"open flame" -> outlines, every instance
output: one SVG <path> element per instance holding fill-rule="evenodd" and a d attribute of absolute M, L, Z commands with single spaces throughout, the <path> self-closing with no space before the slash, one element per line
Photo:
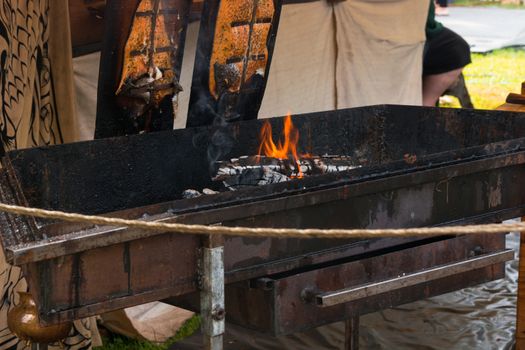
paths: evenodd
<path fill-rule="evenodd" d="M 279 140 L 277 145 L 273 142 L 272 128 L 270 123 L 266 121 L 261 129 L 260 135 L 261 141 L 259 148 L 258 155 L 260 156 L 263 154 L 268 157 L 283 159 L 293 158 L 297 168 L 297 174 L 293 178 L 302 178 L 304 175 L 301 169 L 299 157 L 297 151 L 297 145 L 299 138 L 299 132 L 292 122 L 290 114 L 285 117 L 284 126 L 284 136 L 282 140 Z"/>

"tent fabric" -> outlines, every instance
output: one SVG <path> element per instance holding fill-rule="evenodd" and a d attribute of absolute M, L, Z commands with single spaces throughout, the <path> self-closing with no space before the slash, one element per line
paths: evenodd
<path fill-rule="evenodd" d="M 422 105 L 421 78 L 422 55 L 425 38 L 424 30 L 428 11 L 427 1 L 393 0 L 353 0 L 331 3 L 324 1 L 283 6 L 277 38 L 266 90 L 259 116 L 263 118 L 283 115 L 289 112 L 295 114 L 387 103 L 413 105 Z"/>
<path fill-rule="evenodd" d="M 131 338 L 147 340 L 153 342 L 161 343 L 166 342 L 169 338 L 174 336 L 179 328 L 190 318 L 194 315 L 192 312 L 182 309 L 160 302 L 153 302 L 116 311 L 101 315 L 102 325 L 113 332 L 121 334 Z"/>
<path fill-rule="evenodd" d="M 0 101 L 2 117 L 0 124 L 2 150 L 40 146 L 75 141 L 77 136 L 77 131 L 73 97 L 72 66 L 69 54 L 71 52 L 68 11 L 66 1 L 35 0 L 22 2 L 11 0 L 5 0 L 0 8 L 0 55 L 2 92 Z"/>
<path fill-rule="evenodd" d="M 285 115 L 289 112 L 296 114 L 336 109 L 335 62 L 334 54 L 336 49 L 333 7 L 324 1 L 296 4 L 283 6 L 267 84 L 259 115 L 263 118 Z"/>
<path fill-rule="evenodd" d="M 79 140 L 84 141 L 93 139 L 94 135 L 96 117 L 97 101 L 98 75 L 100 60 L 100 52 L 96 52 L 88 55 L 73 58 L 74 86 L 76 98 L 75 101 L 75 108 L 78 116 L 79 134 Z"/>

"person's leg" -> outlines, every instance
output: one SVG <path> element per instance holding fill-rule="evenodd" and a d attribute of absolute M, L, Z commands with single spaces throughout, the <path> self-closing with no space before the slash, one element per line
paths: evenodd
<path fill-rule="evenodd" d="M 426 106 L 434 106 L 441 95 L 453 84 L 460 74 L 463 68 L 471 62 L 470 55 L 470 48 L 467 42 L 460 36 L 456 33 L 444 27 L 440 33 L 427 40 L 426 48 L 423 65 L 423 104 Z"/>
<path fill-rule="evenodd" d="M 423 106 L 435 106 L 439 98 L 448 87 L 450 87 L 459 76 L 461 74 L 462 68 L 439 74 L 427 75 L 423 77 Z"/>
<path fill-rule="evenodd" d="M 436 5 L 435 12 L 436 16 L 446 16 L 449 14 L 448 9 L 448 0 L 438 0 Z"/>

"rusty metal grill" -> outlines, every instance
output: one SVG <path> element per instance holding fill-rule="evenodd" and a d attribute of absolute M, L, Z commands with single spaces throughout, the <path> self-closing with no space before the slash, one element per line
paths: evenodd
<path fill-rule="evenodd" d="M 492 222 L 523 215 L 525 211 L 525 184 L 521 180 L 525 165 L 525 116 L 509 112 L 457 110 L 399 106 L 376 106 L 304 115 L 293 119 L 301 135 L 299 149 L 314 154 L 339 154 L 355 158 L 363 167 L 343 172 L 308 177 L 287 182 L 183 200 L 180 195 L 187 188 L 213 188 L 214 161 L 257 153 L 260 120 L 10 152 L 5 158 L 0 187 L 2 200 L 42 208 L 171 222 L 273 227 L 364 228 L 407 227 Z M 285 334 L 346 318 L 352 313 L 363 313 L 501 277 L 503 273 L 502 261 L 509 257 L 504 250 L 504 235 L 489 238 L 478 237 L 345 240 L 312 240 L 228 237 L 224 242 L 227 314 L 231 321 L 274 334 Z M 149 301 L 169 298 L 174 304 L 198 307 L 194 297 L 199 285 L 199 250 L 203 243 L 198 237 L 146 232 L 126 228 L 94 227 L 1 215 L 5 228 L 1 235 L 8 259 L 23 268 L 44 319 L 49 322 L 71 319 Z M 455 274 L 428 281 L 412 280 L 414 284 L 362 299 L 346 302 L 350 307 L 319 307 L 304 298 L 305 290 L 320 296 L 396 278 L 402 273 L 417 275 L 438 267 L 454 264 L 470 267 Z M 243 311 L 232 300 L 261 305 L 250 312 Z M 358 279 L 325 280 L 323 275 L 345 276 L 344 271 Z M 270 121 L 278 133 L 283 120 L 276 118 Z M 100 268 L 112 275 L 111 281 L 99 274 Z M 365 267 L 370 273 L 361 276 L 355 272 Z M 301 307 L 292 312 L 284 306 L 293 304 Z M 489 257 L 482 265 L 474 264 L 483 257 Z M 260 313 L 264 310 L 271 310 L 267 318 Z M 384 265 L 385 259 L 393 259 L 390 265 Z"/>

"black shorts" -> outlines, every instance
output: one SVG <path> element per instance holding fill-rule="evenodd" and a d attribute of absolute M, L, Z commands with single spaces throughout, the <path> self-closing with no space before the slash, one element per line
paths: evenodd
<path fill-rule="evenodd" d="M 427 40 L 424 50 L 423 67 L 423 76 L 427 75 L 440 74 L 461 68 L 471 63 L 470 48 L 467 42 L 460 36 L 451 30 L 444 27 L 441 32 L 440 32 L 432 38 Z"/>

